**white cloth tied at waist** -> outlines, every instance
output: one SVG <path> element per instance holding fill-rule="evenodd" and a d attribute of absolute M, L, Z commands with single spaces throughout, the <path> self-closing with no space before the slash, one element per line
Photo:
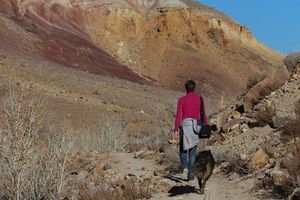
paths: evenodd
<path fill-rule="evenodd" d="M 194 133 L 194 126 L 197 126 L 197 120 L 192 118 L 187 118 L 183 120 L 182 120 L 180 124 L 181 130 L 183 131 L 182 135 L 183 134 L 182 138 L 183 140 L 183 149 L 186 150 L 190 149 L 194 147 L 199 144 L 199 140 L 200 142 L 198 135 Z"/>

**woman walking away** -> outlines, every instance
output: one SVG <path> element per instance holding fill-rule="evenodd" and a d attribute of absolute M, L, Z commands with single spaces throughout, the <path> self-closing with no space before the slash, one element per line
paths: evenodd
<path fill-rule="evenodd" d="M 199 139 L 198 135 L 194 133 L 194 129 L 193 128 L 196 123 L 197 125 L 197 120 L 203 122 L 205 126 L 207 121 L 205 112 L 204 105 L 201 106 L 201 102 L 204 104 L 200 99 L 200 97 L 195 94 L 196 83 L 192 80 L 189 80 L 185 83 L 186 95 L 179 98 L 177 108 L 177 113 L 175 121 L 175 139 L 179 140 L 180 146 L 179 154 L 182 173 L 183 177 L 182 178 L 186 180 L 191 181 L 195 179 L 191 172 L 194 163 L 196 158 L 197 152 L 197 146 L 199 143 Z M 204 113 L 204 119 L 200 119 L 200 112 Z"/>

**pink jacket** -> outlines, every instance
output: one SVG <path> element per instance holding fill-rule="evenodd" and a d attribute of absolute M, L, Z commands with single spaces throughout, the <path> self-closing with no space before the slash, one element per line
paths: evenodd
<path fill-rule="evenodd" d="M 175 121 L 175 131 L 178 131 L 181 120 L 182 120 L 187 118 L 200 119 L 200 110 L 201 106 L 200 97 L 198 96 L 193 92 L 190 92 L 180 98 L 179 97 L 177 108 L 177 113 Z M 206 125 L 207 121 L 205 109 L 204 110 L 204 125 Z M 203 108 L 205 107 L 203 104 Z"/>

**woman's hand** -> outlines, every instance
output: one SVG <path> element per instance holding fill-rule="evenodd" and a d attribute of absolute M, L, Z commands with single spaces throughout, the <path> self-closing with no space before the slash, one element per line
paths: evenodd
<path fill-rule="evenodd" d="M 179 131 L 175 131 L 174 135 L 174 139 L 177 140 L 179 140 L 180 136 Z"/>

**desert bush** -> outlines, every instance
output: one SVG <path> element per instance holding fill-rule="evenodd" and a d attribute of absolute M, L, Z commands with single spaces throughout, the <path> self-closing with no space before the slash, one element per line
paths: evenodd
<path fill-rule="evenodd" d="M 286 57 L 283 61 L 287 67 L 287 68 L 289 72 L 293 72 L 293 71 L 297 65 L 299 62 L 300 64 L 300 52 L 295 52 L 297 53 L 292 53 L 286 56 Z"/>
<path fill-rule="evenodd" d="M 262 127 L 267 125 L 271 125 L 269 126 L 274 127 L 273 122 L 273 118 L 276 114 L 276 112 L 275 108 L 271 105 L 266 105 L 264 109 L 260 110 L 255 113 L 255 117 L 257 121 L 259 126 Z"/>
<path fill-rule="evenodd" d="M 88 130 L 83 130 L 75 131 L 74 142 L 74 147 L 73 151 L 82 152 L 88 152 L 97 151 L 104 152 L 117 151 L 124 150 L 126 142 L 124 139 L 124 135 L 123 133 L 124 127 L 117 122 L 121 121 L 113 118 L 109 118 L 101 121 L 96 126 L 91 128 Z"/>
<path fill-rule="evenodd" d="M 287 123 L 286 123 L 282 129 L 282 137 L 288 137 L 293 138 L 300 137 L 300 118 L 297 118 L 293 119 L 288 119 Z"/>
<path fill-rule="evenodd" d="M 60 194 L 63 190 L 65 185 L 65 166 L 68 158 L 70 147 L 66 139 L 61 132 L 52 129 L 53 132 L 46 133 L 42 131 L 44 125 L 46 113 L 44 109 L 44 101 L 30 95 L 23 91 L 21 95 L 10 92 L 4 105 L 4 111 L 3 126 L 0 131 L 0 197 L 10 200 L 22 200 L 58 199 Z"/>

